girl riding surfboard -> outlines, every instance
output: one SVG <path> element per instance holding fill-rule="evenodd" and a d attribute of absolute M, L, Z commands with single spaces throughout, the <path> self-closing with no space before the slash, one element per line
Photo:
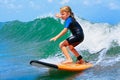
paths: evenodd
<path fill-rule="evenodd" d="M 62 18 L 60 19 L 65 20 L 64 28 L 59 34 L 49 40 L 51 41 L 55 41 L 62 36 L 69 30 L 70 30 L 72 34 L 73 35 L 69 37 L 65 40 L 60 43 L 59 46 L 66 58 L 66 60 L 61 63 L 67 64 L 65 63 L 72 63 L 73 61 L 71 57 L 68 52 L 67 47 L 68 47 L 73 54 L 77 57 L 77 62 L 75 63 L 81 64 L 86 63 L 83 59 L 81 55 L 78 53 L 74 47 L 75 47 L 79 44 L 84 40 L 84 35 L 83 30 L 80 24 L 75 20 L 74 15 L 70 7 L 69 6 L 65 6 L 61 8 L 60 9 L 60 13 L 56 14 L 57 19 L 58 18 Z"/>

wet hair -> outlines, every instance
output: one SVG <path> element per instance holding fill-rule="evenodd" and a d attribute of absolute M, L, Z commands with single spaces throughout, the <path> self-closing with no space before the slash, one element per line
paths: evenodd
<path fill-rule="evenodd" d="M 69 6 L 63 6 L 65 7 L 61 7 L 60 10 L 61 12 L 66 11 L 64 12 L 69 12 L 71 17 L 75 18 L 74 17 L 74 14 Z"/>

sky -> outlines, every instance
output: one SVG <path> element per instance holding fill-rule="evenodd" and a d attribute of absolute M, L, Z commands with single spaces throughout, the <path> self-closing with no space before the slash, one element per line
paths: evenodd
<path fill-rule="evenodd" d="M 94 22 L 101 23 L 117 24 L 120 23 L 120 0 L 0 0 L 0 22 L 3 22 L 15 20 L 19 20 L 24 22 L 33 20 L 40 17 L 48 16 L 52 15 L 53 16 L 57 13 L 59 13 L 59 9 L 63 6 L 65 6 L 67 5 L 71 7 L 74 14 L 79 17 L 87 20 L 94 23 Z"/>

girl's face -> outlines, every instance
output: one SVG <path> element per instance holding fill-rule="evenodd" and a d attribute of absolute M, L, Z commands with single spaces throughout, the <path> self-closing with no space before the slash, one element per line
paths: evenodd
<path fill-rule="evenodd" d="M 70 13 L 69 12 L 61 11 L 60 14 L 61 14 L 61 18 L 64 20 L 66 20 L 70 15 Z"/>

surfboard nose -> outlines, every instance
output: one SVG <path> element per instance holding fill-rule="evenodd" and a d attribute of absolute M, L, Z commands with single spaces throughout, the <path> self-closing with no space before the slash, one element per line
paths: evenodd
<path fill-rule="evenodd" d="M 55 64 L 45 62 L 36 60 L 31 60 L 30 63 L 31 65 L 39 67 L 43 67 L 54 68 L 58 69 L 58 66 Z"/>

